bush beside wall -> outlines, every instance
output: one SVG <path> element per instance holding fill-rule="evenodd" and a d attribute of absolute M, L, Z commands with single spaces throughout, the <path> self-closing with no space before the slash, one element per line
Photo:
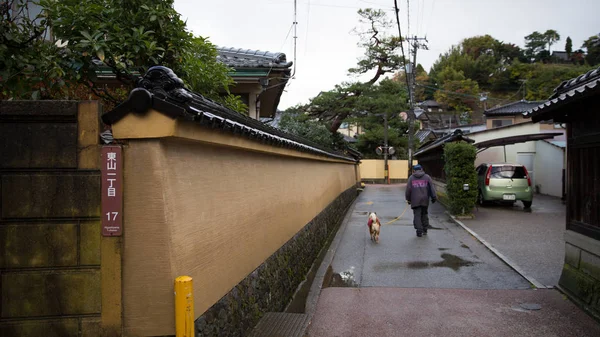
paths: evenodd
<path fill-rule="evenodd" d="M 447 186 L 446 187 L 450 212 L 455 215 L 470 214 L 475 205 L 477 194 L 477 176 L 474 165 L 476 157 L 476 148 L 471 144 L 464 142 L 457 142 L 455 143 L 449 143 L 444 146 L 444 151 L 445 169 L 447 180 Z M 464 184 L 469 184 L 469 190 L 465 191 L 463 188 Z"/>

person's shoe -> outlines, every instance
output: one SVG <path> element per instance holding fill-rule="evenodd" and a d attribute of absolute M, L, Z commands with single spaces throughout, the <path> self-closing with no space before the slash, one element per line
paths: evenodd
<path fill-rule="evenodd" d="M 417 237 L 422 237 L 423 236 L 422 232 L 417 231 L 416 233 Z"/>
<path fill-rule="evenodd" d="M 424 230 L 423 233 L 423 235 L 427 235 L 427 230 Z"/>

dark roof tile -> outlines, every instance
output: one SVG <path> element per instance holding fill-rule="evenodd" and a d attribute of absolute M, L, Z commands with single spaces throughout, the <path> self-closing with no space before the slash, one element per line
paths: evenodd
<path fill-rule="evenodd" d="M 173 118 L 179 118 L 195 122 L 206 127 L 215 128 L 251 139 L 285 148 L 293 148 L 299 151 L 320 155 L 343 160 L 356 161 L 358 158 L 351 158 L 345 155 L 323 147 L 303 138 L 287 133 L 229 109 L 201 95 L 185 89 L 181 80 L 168 67 L 156 66 L 150 68 L 143 78 L 139 81 L 136 89 L 132 90 L 128 99 L 111 111 L 104 114 L 101 119 L 108 125 L 114 124 L 131 112 L 144 113 L 153 108 L 158 111 Z"/>
<path fill-rule="evenodd" d="M 548 115 L 549 114 L 564 105 L 574 100 L 587 96 L 600 93 L 600 67 L 599 67 L 577 77 L 563 82 L 555 89 L 553 94 L 548 101 L 533 107 L 523 114 L 531 117 L 534 122 L 551 119 L 554 117 Z"/>
<path fill-rule="evenodd" d="M 422 155 L 431 151 L 447 143 L 459 141 L 464 141 L 470 143 L 474 143 L 475 141 L 465 136 L 461 130 L 457 129 L 452 133 L 432 141 L 424 144 L 418 149 L 414 155 L 418 160 L 418 156 Z"/>
<path fill-rule="evenodd" d="M 545 102 L 543 101 L 528 101 L 522 100 L 514 102 L 501 106 L 492 108 L 485 111 L 483 115 L 490 116 L 506 116 L 517 115 L 522 114 L 530 109 Z"/>
<path fill-rule="evenodd" d="M 292 66 L 292 62 L 287 62 L 285 53 L 276 53 L 265 51 L 227 47 L 217 47 L 218 55 L 217 60 L 230 67 L 235 68 L 288 68 Z"/>

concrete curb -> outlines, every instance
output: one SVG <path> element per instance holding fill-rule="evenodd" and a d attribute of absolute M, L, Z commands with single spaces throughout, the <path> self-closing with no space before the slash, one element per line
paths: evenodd
<path fill-rule="evenodd" d="M 546 286 L 541 283 L 534 278 L 527 274 L 514 262 L 500 252 L 489 243 L 478 235 L 478 234 L 469 228 L 454 216 L 447 211 L 444 213 L 446 213 L 453 222 L 460 226 L 480 242 L 494 254 L 500 258 L 501 260 L 518 273 L 529 282 L 536 288 L 545 289 L 553 289 L 553 286 Z"/>
<path fill-rule="evenodd" d="M 344 218 L 334 238 L 331 243 L 325 256 L 314 278 L 306 300 L 305 309 L 305 314 L 308 318 L 304 327 L 304 335 L 306 333 L 314 315 L 324 280 L 328 269 L 332 262 L 343 235 L 346 231 L 347 225 L 352 216 L 352 211 L 359 198 L 358 196 L 357 196 L 353 202 L 348 207 Z"/>

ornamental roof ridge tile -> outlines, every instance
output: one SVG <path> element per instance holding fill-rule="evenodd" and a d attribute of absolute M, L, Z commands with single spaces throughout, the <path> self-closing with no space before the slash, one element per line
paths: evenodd
<path fill-rule="evenodd" d="M 200 94 L 192 92 L 183 86 L 183 81 L 176 76 L 171 69 L 160 66 L 150 68 L 143 78 L 138 81 L 137 88 L 133 89 L 126 101 L 102 116 L 104 123 L 109 125 L 114 124 L 131 112 L 140 113 L 145 113 L 151 108 L 173 118 L 180 118 L 198 123 L 204 126 L 215 128 L 275 146 L 295 149 L 300 151 L 348 161 L 355 161 L 359 158 L 353 158 L 326 148 L 306 139 L 288 133 L 229 109 L 222 105 Z"/>

